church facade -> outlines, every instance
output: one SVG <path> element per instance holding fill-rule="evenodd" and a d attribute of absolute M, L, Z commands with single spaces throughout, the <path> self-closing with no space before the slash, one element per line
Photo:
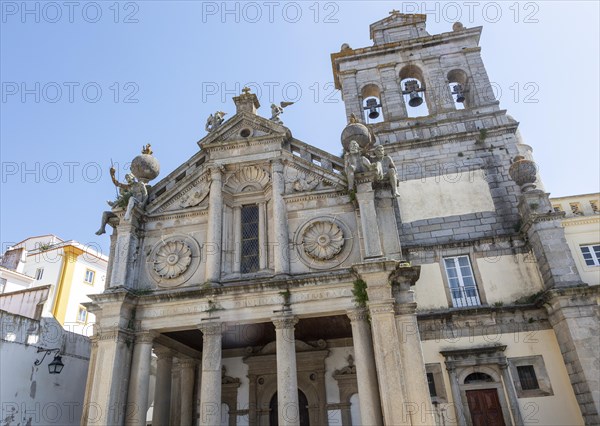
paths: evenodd
<path fill-rule="evenodd" d="M 82 425 L 129 425 L 451 425 L 598 424 L 600 410 L 598 287 L 582 282 L 560 225 L 564 213 L 553 210 L 547 193 L 535 187 L 539 182 L 529 148 L 520 141 L 517 122 L 501 110 L 493 96 L 478 44 L 482 28 L 465 28 L 457 22 L 449 33 L 428 35 L 424 16 L 394 13 L 370 26 L 373 46 L 354 49 L 347 45 L 331 56 L 335 82 L 344 100 L 348 122 L 342 133 L 343 158 L 295 139 L 280 117 L 285 105 L 272 105 L 270 119 L 258 115 L 259 99 L 247 89 L 233 99 L 237 112 L 225 121 L 221 112 L 211 115 L 197 153 L 151 188 L 146 183 L 158 174 L 158 164 L 149 146 L 132 164 L 133 177 L 121 186 L 123 199 L 102 217 L 113 229 L 106 291 L 92 296 L 87 308 L 97 316 Z M 155 384 L 150 392 L 150 379 L 154 356 L 156 360 Z M 411 113 L 417 108 L 427 108 L 419 117 Z"/>

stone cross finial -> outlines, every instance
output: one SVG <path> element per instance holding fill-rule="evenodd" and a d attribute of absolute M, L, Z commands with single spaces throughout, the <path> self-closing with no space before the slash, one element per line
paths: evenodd
<path fill-rule="evenodd" d="M 251 89 L 247 87 L 245 87 L 242 89 L 242 93 L 246 95 L 250 94 L 250 91 Z"/>
<path fill-rule="evenodd" d="M 388 13 L 391 15 L 396 15 L 400 13 L 398 10 L 394 9 Z"/>

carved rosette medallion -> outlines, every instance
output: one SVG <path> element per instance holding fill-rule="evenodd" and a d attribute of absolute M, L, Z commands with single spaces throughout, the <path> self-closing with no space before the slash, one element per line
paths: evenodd
<path fill-rule="evenodd" d="M 323 216 L 309 221 L 300 226 L 296 232 L 294 240 L 300 260 L 305 264 L 311 268 L 320 270 L 333 268 L 339 265 L 347 259 L 352 250 L 353 242 L 352 233 L 346 224 L 336 217 L 330 216 Z"/>
<path fill-rule="evenodd" d="M 192 257 L 192 252 L 185 242 L 181 241 L 170 241 L 159 248 L 154 257 L 153 264 L 154 271 L 160 276 L 167 279 L 172 279 L 178 277 L 186 271 L 191 263 Z"/>
<path fill-rule="evenodd" d="M 189 236 L 181 235 L 170 237 L 157 242 L 148 256 L 146 261 L 149 274 L 160 287 L 174 287 L 182 284 L 190 278 L 198 268 L 200 261 L 200 247 L 196 241 Z"/>
<path fill-rule="evenodd" d="M 306 254 L 312 258 L 323 261 L 332 259 L 340 253 L 344 244 L 344 238 L 343 231 L 333 222 L 322 221 L 311 223 L 304 233 L 302 241 Z"/>

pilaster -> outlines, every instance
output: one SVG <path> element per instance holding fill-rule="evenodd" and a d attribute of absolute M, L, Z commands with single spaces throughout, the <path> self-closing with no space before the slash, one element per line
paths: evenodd
<path fill-rule="evenodd" d="M 283 174 L 283 164 L 278 160 L 272 162 L 271 166 L 272 178 L 272 182 L 273 222 L 275 242 L 274 253 L 274 271 L 276 275 L 287 275 L 289 272 L 289 236 L 287 224 L 287 216 L 285 202 L 283 198 L 285 184 Z"/>
<path fill-rule="evenodd" d="M 206 281 L 211 283 L 214 286 L 219 284 L 221 276 L 221 260 L 222 238 L 223 214 L 222 181 L 222 167 L 218 165 L 214 165 L 210 167 L 210 174 L 211 178 L 209 200 L 208 223 L 206 245 Z"/>
<path fill-rule="evenodd" d="M 367 178 L 363 179 L 357 176 L 355 177 L 357 190 L 356 197 L 359 207 L 360 214 L 361 232 L 363 238 L 364 250 L 364 259 L 371 259 L 383 257 L 382 245 L 378 230 L 379 230 L 375 205 L 375 192 L 372 186 L 372 178 Z"/>
<path fill-rule="evenodd" d="M 130 377 L 127 403 L 128 413 L 125 424 L 128 426 L 145 426 L 148 407 L 149 382 L 151 365 L 152 347 L 155 336 L 155 333 L 151 331 L 136 333 L 133 351 L 131 372 Z"/>

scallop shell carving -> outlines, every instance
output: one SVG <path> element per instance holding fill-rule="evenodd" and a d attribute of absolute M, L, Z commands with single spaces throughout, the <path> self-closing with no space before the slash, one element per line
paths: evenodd
<path fill-rule="evenodd" d="M 302 240 L 305 253 L 312 258 L 321 261 L 332 259 L 341 252 L 344 245 L 344 235 L 342 230 L 335 223 L 323 221 L 319 221 L 310 225 L 305 231 Z"/>
<path fill-rule="evenodd" d="M 192 251 L 188 245 L 181 241 L 168 241 L 161 246 L 156 252 L 153 261 L 153 270 L 161 277 L 167 279 L 177 278 L 185 272 L 191 264 L 192 258 Z"/>
<path fill-rule="evenodd" d="M 241 192 L 247 188 L 251 188 L 254 190 L 258 190 L 263 188 L 269 183 L 269 174 L 261 168 L 254 166 L 248 166 L 240 169 L 227 180 L 226 186 L 230 188 L 234 194 Z"/>

